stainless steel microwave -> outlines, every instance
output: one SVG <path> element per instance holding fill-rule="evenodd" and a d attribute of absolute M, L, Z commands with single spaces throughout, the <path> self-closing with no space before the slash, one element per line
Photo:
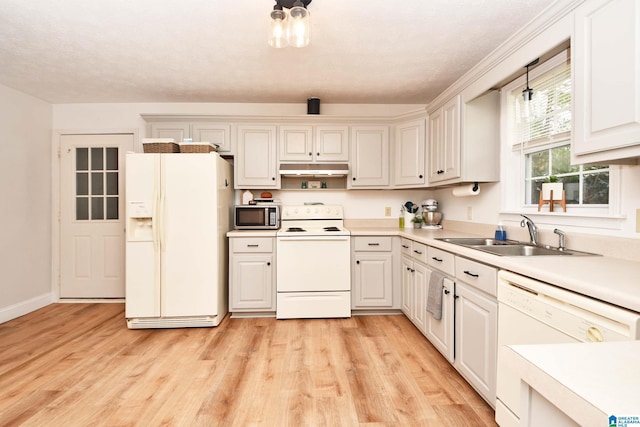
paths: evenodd
<path fill-rule="evenodd" d="M 234 208 L 234 228 L 239 230 L 244 229 L 253 229 L 257 230 L 262 229 L 279 229 L 280 225 L 280 206 L 271 204 L 267 205 L 258 204 L 254 205 L 236 205 Z"/>

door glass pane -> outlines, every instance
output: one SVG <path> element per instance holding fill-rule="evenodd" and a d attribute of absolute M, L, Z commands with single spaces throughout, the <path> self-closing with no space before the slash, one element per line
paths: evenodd
<path fill-rule="evenodd" d="M 106 208 L 106 219 L 109 220 L 117 220 L 118 218 L 118 197 L 107 197 L 106 200 L 107 203 Z"/>
<path fill-rule="evenodd" d="M 94 195 L 100 195 L 104 194 L 103 173 L 99 172 L 97 173 L 92 173 L 91 176 L 91 194 Z"/>
<path fill-rule="evenodd" d="M 91 148 L 91 169 L 94 170 L 102 170 L 103 168 L 103 148 Z"/>
<path fill-rule="evenodd" d="M 76 148 L 76 170 L 88 170 L 88 148 Z"/>
<path fill-rule="evenodd" d="M 91 197 L 91 220 L 100 220 L 104 219 L 104 197 Z"/>
<path fill-rule="evenodd" d="M 108 172 L 106 178 L 106 194 L 109 195 L 118 195 L 118 173 L 116 172 Z"/>
<path fill-rule="evenodd" d="M 88 174 L 86 173 L 76 173 L 76 195 L 88 195 Z"/>
<path fill-rule="evenodd" d="M 76 220 L 88 220 L 89 218 L 89 211 L 88 200 L 90 200 L 86 197 L 79 197 L 77 198 L 76 199 Z"/>
<path fill-rule="evenodd" d="M 118 168 L 118 148 L 106 148 L 106 169 L 109 170 L 117 170 Z"/>

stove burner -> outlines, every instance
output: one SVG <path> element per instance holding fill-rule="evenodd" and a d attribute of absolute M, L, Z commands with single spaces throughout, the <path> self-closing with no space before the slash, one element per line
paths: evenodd
<path fill-rule="evenodd" d="M 324 227 L 324 230 L 328 232 L 334 232 L 339 231 L 341 230 L 337 227 L 333 226 L 328 226 L 330 227 Z"/>
<path fill-rule="evenodd" d="M 306 230 L 300 227 L 290 227 L 285 231 L 288 232 L 306 232 Z"/>

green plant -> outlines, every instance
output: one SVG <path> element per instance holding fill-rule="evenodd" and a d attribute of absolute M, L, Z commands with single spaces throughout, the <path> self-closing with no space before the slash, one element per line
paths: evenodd
<path fill-rule="evenodd" d="M 558 177 L 554 175 L 553 175 L 546 178 L 545 177 L 544 183 L 553 183 L 558 182 Z"/>
<path fill-rule="evenodd" d="M 416 215 L 410 220 L 414 223 L 422 223 L 424 220 L 422 216 Z"/>

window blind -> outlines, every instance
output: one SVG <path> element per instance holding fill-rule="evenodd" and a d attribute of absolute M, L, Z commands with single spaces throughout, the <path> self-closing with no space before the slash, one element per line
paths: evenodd
<path fill-rule="evenodd" d="M 530 106 L 530 113 L 528 118 L 523 117 L 524 103 L 521 93 L 526 88 L 526 83 L 512 91 L 512 111 L 513 115 L 512 132 L 512 140 L 514 144 L 523 148 L 549 143 L 568 138 L 571 130 L 571 69 L 569 59 L 542 76 L 529 82 L 529 87 L 533 89 L 534 93 Z"/>

